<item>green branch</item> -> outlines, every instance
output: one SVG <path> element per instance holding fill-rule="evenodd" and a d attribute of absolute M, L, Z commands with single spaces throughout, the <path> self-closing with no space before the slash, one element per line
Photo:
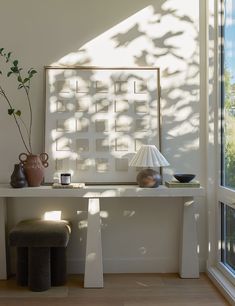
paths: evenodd
<path fill-rule="evenodd" d="M 18 109 L 16 112 L 13 106 L 10 102 L 5 91 L 1 86 L 0 94 L 4 97 L 8 104 L 10 108 L 8 112 L 10 116 L 12 114 L 16 123 L 22 139 L 24 145 L 28 153 L 32 153 L 32 145 L 31 141 L 32 135 L 32 131 L 33 117 L 32 106 L 29 93 L 30 89 L 30 81 L 33 76 L 38 72 L 32 68 L 29 69 L 25 78 L 23 77 L 21 72 L 24 68 L 20 68 L 18 60 L 11 60 L 12 53 L 10 52 L 7 53 L 4 48 L 0 48 L 0 54 L 5 60 L 5 62 L 10 64 L 10 69 L 7 73 L 7 78 L 14 74 L 18 83 L 18 90 L 23 88 L 26 95 L 26 98 L 29 110 L 29 121 L 27 125 L 21 117 L 21 111 Z M 20 127 L 18 120 L 20 120 L 24 127 L 26 131 L 27 135 L 27 141 L 28 145 L 27 145 Z M 16 116 L 20 116 L 17 120 Z M 1 69 L 0 74 L 2 74 Z"/>
<path fill-rule="evenodd" d="M 11 104 L 2 87 L 0 85 L 0 90 L 1 94 L 5 99 L 7 102 L 9 106 L 12 111 L 12 113 L 14 120 L 16 124 L 21 138 L 23 143 L 26 150 L 29 154 L 31 153 L 27 146 L 23 136 L 23 133 L 22 132 L 19 124 L 15 114 L 14 111 L 14 109 Z"/>

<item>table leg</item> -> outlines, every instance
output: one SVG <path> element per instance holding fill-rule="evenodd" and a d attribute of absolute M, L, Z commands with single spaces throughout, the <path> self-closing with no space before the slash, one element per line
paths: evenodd
<path fill-rule="evenodd" d="M 6 199 L 4 198 L 0 198 L 0 279 L 7 279 L 7 269 L 6 250 Z"/>
<path fill-rule="evenodd" d="M 98 198 L 90 198 L 88 204 L 88 223 L 87 230 L 86 253 L 85 265 L 84 288 L 103 288 L 103 271 L 102 254 L 101 233 L 100 210 L 100 204 Z"/>
<path fill-rule="evenodd" d="M 191 196 L 187 198 L 184 198 L 183 216 L 182 225 L 181 239 L 180 258 L 180 269 L 179 273 L 181 278 L 199 278 L 199 263 L 197 251 L 197 238 L 196 223 L 194 207 L 194 200 Z"/>

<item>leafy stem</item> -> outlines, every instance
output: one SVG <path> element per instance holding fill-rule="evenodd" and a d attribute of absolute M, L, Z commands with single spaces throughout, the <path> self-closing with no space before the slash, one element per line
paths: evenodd
<path fill-rule="evenodd" d="M 30 116 L 29 121 L 29 131 L 26 127 L 26 129 L 28 132 L 29 145 L 31 152 L 32 150 L 31 140 L 32 128 L 32 118 L 33 120 L 32 111 L 32 107 L 29 94 L 30 86 L 30 77 L 29 80 L 27 82 L 27 88 L 26 86 L 23 81 L 23 83 L 21 83 L 23 86 L 24 90 L 26 94 L 29 107 Z M 22 80 L 21 75 L 19 71 L 19 75 Z"/>
<path fill-rule="evenodd" d="M 21 110 L 15 110 L 6 93 L 0 85 L 0 93 L 3 97 L 7 103 L 10 108 L 8 110 L 8 114 L 13 116 L 20 134 L 21 138 L 26 149 L 28 153 L 32 153 L 32 145 L 31 141 L 32 135 L 32 127 L 33 119 L 32 106 L 29 93 L 30 91 L 31 79 L 37 72 L 34 68 L 30 68 L 24 78 L 22 74 L 23 68 L 20 67 L 18 60 L 12 60 L 12 52 L 6 52 L 4 48 L 0 48 L 0 57 L 4 58 L 6 63 L 10 65 L 10 68 L 6 75 L 9 77 L 12 75 L 15 75 L 18 85 L 17 89 L 24 89 L 28 106 L 29 112 L 29 120 L 27 125 L 21 117 Z M 27 142 L 25 136 L 22 131 L 20 124 L 22 124 L 26 130 Z M 0 75 L 2 72 L 0 69 Z"/>
<path fill-rule="evenodd" d="M 29 140 L 30 138 L 30 134 L 26 124 L 25 123 L 21 116 L 18 117 L 20 121 L 24 127 L 26 131 L 28 138 Z M 31 153 L 32 151 L 31 142 L 29 142 L 29 147 Z"/>
<path fill-rule="evenodd" d="M 11 104 L 2 87 L 0 85 L 0 94 L 4 97 L 8 104 L 8 106 L 11 108 L 8 110 L 8 114 L 11 115 L 13 115 L 14 120 L 16 124 L 21 138 L 23 143 L 26 150 L 29 154 L 31 153 L 27 146 L 22 133 L 21 128 L 18 121 L 16 117 L 16 112 L 15 114 L 14 109 Z"/>

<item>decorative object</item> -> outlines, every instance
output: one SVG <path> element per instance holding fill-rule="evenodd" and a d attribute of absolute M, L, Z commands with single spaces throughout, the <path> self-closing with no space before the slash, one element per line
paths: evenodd
<path fill-rule="evenodd" d="M 63 185 L 59 183 L 53 183 L 52 188 L 57 189 L 78 189 L 85 188 L 85 184 L 83 183 L 71 183 L 68 185 Z"/>
<path fill-rule="evenodd" d="M 61 185 L 69 185 L 71 182 L 71 174 L 69 173 L 61 173 Z"/>
<path fill-rule="evenodd" d="M 161 175 L 156 171 L 150 168 L 146 169 L 145 169 L 139 172 L 136 178 L 136 180 L 139 186 L 142 187 L 151 188 L 158 187 L 161 183 Z"/>
<path fill-rule="evenodd" d="M 194 174 L 175 174 L 173 175 L 177 180 L 178 181 L 182 183 L 187 183 L 194 179 L 196 175 Z"/>
<path fill-rule="evenodd" d="M 136 153 L 130 162 L 129 166 L 134 167 L 143 168 L 147 168 L 140 171 L 137 176 L 136 180 L 140 187 L 147 187 L 145 188 L 158 187 L 161 183 L 161 175 L 156 171 L 151 168 L 169 166 L 169 163 L 156 147 L 155 145 L 142 145 L 138 152 Z"/>
<path fill-rule="evenodd" d="M 155 144 L 160 148 L 160 69 L 153 67 L 107 67 L 83 67 L 46 67 L 46 111 L 45 144 L 46 152 L 53 158 L 46 172 L 45 181 L 49 183 L 53 182 L 54 177 L 59 177 L 60 173 L 66 173 L 73 170 L 73 178 L 75 182 L 117 184 L 135 184 L 136 170 L 128 166 L 132 155 L 139 149 L 142 144 L 147 144 L 147 138 L 149 144 Z"/>
<path fill-rule="evenodd" d="M 14 188 L 22 188 L 28 186 L 26 178 L 23 167 L 22 163 L 19 163 L 14 165 L 14 169 L 12 174 L 11 177 L 10 185 Z"/>
<path fill-rule="evenodd" d="M 31 154 L 21 153 L 19 156 L 19 160 L 20 160 L 24 167 L 25 172 L 27 180 L 29 187 L 36 187 L 40 186 L 43 180 L 44 176 L 44 168 L 48 167 L 48 157 L 47 153 L 42 153 L 39 155 L 35 155 Z"/>
<path fill-rule="evenodd" d="M 25 74 L 23 68 L 19 66 L 19 61 L 15 59 L 14 61 L 12 58 L 12 52 L 7 52 L 4 48 L 0 48 L 0 55 L 10 67 L 6 73 L 7 77 L 15 76 L 17 83 L 17 88 L 22 91 L 25 95 L 25 102 L 28 107 L 28 111 L 22 112 L 10 98 L 8 93 L 3 88 L 2 83 L 0 83 L 0 98 L 7 103 L 8 111 L 8 115 L 12 117 L 15 122 L 17 128 L 21 139 L 23 144 L 26 151 L 25 155 L 27 158 L 23 161 L 23 165 L 26 173 L 26 177 L 28 181 L 28 185 L 32 187 L 40 185 L 43 179 L 43 168 L 48 166 L 48 156 L 45 152 L 40 155 L 34 155 L 32 147 L 32 130 L 33 120 L 32 105 L 30 95 L 30 90 L 31 82 L 33 77 L 37 72 L 34 68 L 30 68 Z M 0 73 L 2 76 L 2 72 L 0 69 Z M 28 119 L 26 118 L 28 115 Z"/>
<path fill-rule="evenodd" d="M 172 188 L 198 188 L 200 187 L 200 183 L 197 181 L 191 181 L 187 183 L 182 183 L 178 181 L 166 181 L 165 184 L 167 187 Z"/>

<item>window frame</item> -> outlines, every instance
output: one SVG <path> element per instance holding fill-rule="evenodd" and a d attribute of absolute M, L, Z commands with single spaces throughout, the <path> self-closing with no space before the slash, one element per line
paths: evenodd
<path fill-rule="evenodd" d="M 218 105 L 219 110 L 218 115 L 218 158 L 217 162 L 218 168 L 218 182 L 216 216 L 217 214 L 217 261 L 216 266 L 234 286 L 235 284 L 235 275 L 222 261 L 222 235 L 223 237 L 222 228 L 223 224 L 222 219 L 222 205 L 231 207 L 231 208 L 235 209 L 235 189 L 232 189 L 223 185 L 224 181 L 224 152 L 223 148 L 224 122 L 224 98 L 223 100 L 224 94 L 224 52 L 223 48 L 224 32 L 224 23 L 225 19 L 224 15 L 225 7 L 225 0 L 219 0 L 218 3 L 218 12 L 217 16 L 218 20 L 218 39 L 217 43 L 219 47 L 217 61 L 219 65 L 217 77 L 218 91 L 217 89 Z"/>
<path fill-rule="evenodd" d="M 216 266 L 231 283 L 235 286 L 235 274 L 233 274 L 231 270 L 222 262 L 222 248 L 221 250 L 222 245 L 222 241 L 218 241 L 218 261 Z M 221 222 L 221 210 L 220 208 L 219 218 L 220 216 L 219 221 L 220 225 L 222 225 Z M 228 204 L 223 202 L 223 204 L 229 206 L 233 208 L 235 208 L 234 206 Z M 220 234 L 219 238 L 222 237 L 221 228 L 220 230 Z M 219 202 L 219 206 L 221 205 Z"/>
<path fill-rule="evenodd" d="M 201 28 L 200 33 L 201 40 L 206 47 L 201 47 L 202 56 L 201 57 L 201 71 L 200 75 L 203 81 L 204 70 L 204 63 L 203 56 L 205 53 L 206 61 L 206 85 L 202 84 L 202 91 L 201 96 L 206 102 L 206 165 L 207 163 L 206 174 L 207 201 L 208 239 L 207 270 L 207 275 L 222 293 L 232 304 L 235 303 L 235 291 L 234 278 L 221 263 L 220 245 L 221 229 L 220 215 L 221 211 L 219 201 L 230 205 L 235 202 L 235 195 L 232 191 L 220 186 L 221 172 L 221 148 L 220 141 L 221 143 L 220 122 L 221 118 L 220 114 L 221 108 L 220 102 L 221 96 L 220 82 L 221 70 L 221 53 L 219 47 L 221 43 L 220 13 L 224 3 L 220 0 L 208 0 L 205 2 L 200 0 L 201 14 L 205 13 L 205 25 L 203 19 L 200 24 Z"/>
<path fill-rule="evenodd" d="M 235 272 L 235 268 L 234 268 L 229 264 L 228 264 L 226 259 L 227 255 L 227 249 L 225 246 L 227 239 L 225 238 L 227 233 L 226 234 L 227 228 L 226 224 L 227 212 L 228 209 L 232 209 L 235 210 L 235 207 L 228 205 L 227 205 L 223 203 L 219 203 L 221 204 L 221 246 L 222 244 L 221 253 L 221 261 L 229 270 L 234 276 Z"/>

